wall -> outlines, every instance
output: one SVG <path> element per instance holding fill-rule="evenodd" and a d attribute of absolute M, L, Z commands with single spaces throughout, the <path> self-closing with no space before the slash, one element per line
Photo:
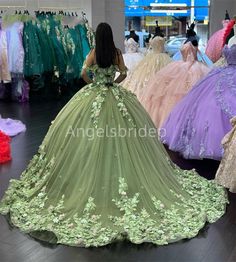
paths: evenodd
<path fill-rule="evenodd" d="M 222 23 L 221 23 L 225 16 L 225 10 L 228 10 L 230 17 L 233 17 L 236 13 L 236 1 L 234 0 L 211 0 L 210 13 L 210 36 L 215 32 L 220 29 L 222 28 Z"/>
<path fill-rule="evenodd" d="M 114 38 L 116 44 L 119 49 L 124 50 L 124 30 L 125 26 L 124 5 L 124 0 L 92 0 L 92 25 L 94 29 L 95 29 L 97 25 L 101 22 L 106 22 L 110 24 L 113 30 Z"/>

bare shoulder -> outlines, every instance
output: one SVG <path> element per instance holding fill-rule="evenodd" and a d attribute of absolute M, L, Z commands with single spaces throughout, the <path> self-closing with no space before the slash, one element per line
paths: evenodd
<path fill-rule="evenodd" d="M 87 58 L 87 62 L 90 66 L 91 65 L 95 63 L 95 49 L 92 49 L 88 55 Z"/>

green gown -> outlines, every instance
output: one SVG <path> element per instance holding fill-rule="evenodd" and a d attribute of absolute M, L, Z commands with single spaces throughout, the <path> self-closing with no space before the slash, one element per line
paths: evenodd
<path fill-rule="evenodd" d="M 40 44 L 37 32 L 37 28 L 36 21 L 29 21 L 24 23 L 23 42 L 24 47 L 25 51 L 24 64 L 24 74 L 27 78 L 28 76 L 41 75 L 44 71 L 42 55 L 42 51 L 40 47 Z"/>
<path fill-rule="evenodd" d="M 89 68 L 94 76 L 94 83 L 88 85 L 76 94 L 61 111 L 53 122 L 39 150 L 38 154 L 34 156 L 28 167 L 21 176 L 19 180 L 11 180 L 9 187 L 0 205 L 0 213 L 4 215 L 9 214 L 12 224 L 36 238 L 53 243 L 59 243 L 74 246 L 102 246 L 115 241 L 126 239 L 137 244 L 148 242 L 160 245 L 196 236 L 206 222 L 214 222 L 224 214 L 227 201 L 226 192 L 222 187 L 201 177 L 194 171 L 183 171 L 172 163 L 154 131 L 156 130 L 151 119 L 133 94 L 113 82 L 117 68 L 113 66 L 103 69 L 95 65 Z"/>

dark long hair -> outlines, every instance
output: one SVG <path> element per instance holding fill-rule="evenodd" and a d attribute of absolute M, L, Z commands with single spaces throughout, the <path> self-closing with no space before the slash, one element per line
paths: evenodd
<path fill-rule="evenodd" d="M 96 33 L 96 45 L 95 49 L 96 55 L 96 62 L 100 68 L 105 68 L 109 67 L 115 63 L 118 52 L 117 48 L 116 48 L 114 43 L 112 30 L 109 24 L 105 23 L 101 23 L 97 26 Z"/>

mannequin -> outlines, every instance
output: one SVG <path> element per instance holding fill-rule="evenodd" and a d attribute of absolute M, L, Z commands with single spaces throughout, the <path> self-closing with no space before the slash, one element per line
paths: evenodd
<path fill-rule="evenodd" d="M 234 36 L 230 38 L 228 45 L 230 47 L 236 44 L 236 23 L 234 26 Z"/>
<path fill-rule="evenodd" d="M 194 29 L 195 27 L 195 23 L 193 23 L 189 26 L 188 24 L 188 30 L 187 28 L 186 36 L 187 40 L 183 43 L 185 44 L 189 42 L 193 42 L 193 41 L 198 44 L 197 45 L 198 47 L 199 36 L 198 38 L 197 34 Z M 199 62 L 202 62 L 208 66 L 211 67 L 213 66 L 213 63 L 209 58 L 204 52 L 202 52 L 198 49 L 197 57 Z M 180 51 L 179 51 L 173 56 L 173 60 L 176 61 L 182 60 L 182 55 Z"/>
<path fill-rule="evenodd" d="M 131 28 L 133 29 L 130 29 L 130 33 L 127 37 L 126 35 L 126 38 L 128 41 L 131 37 L 135 42 L 139 43 L 139 36 L 135 33 L 135 29 Z"/>

